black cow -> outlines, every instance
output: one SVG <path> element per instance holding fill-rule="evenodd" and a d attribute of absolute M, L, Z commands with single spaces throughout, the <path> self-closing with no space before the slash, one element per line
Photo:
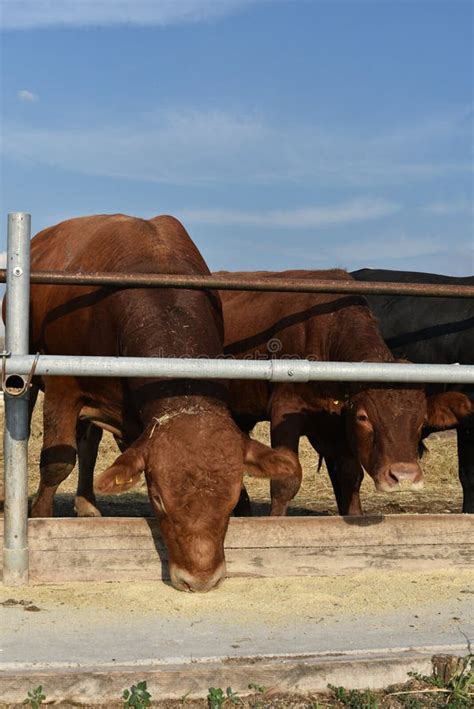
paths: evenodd
<path fill-rule="evenodd" d="M 469 298 L 434 297 L 390 295 L 366 295 L 370 308 L 378 320 L 383 337 L 395 356 L 417 363 L 438 364 L 474 364 L 474 301 Z M 459 474 L 464 496 L 463 513 L 474 513 L 474 414 L 465 418 L 457 427 Z M 453 277 L 427 273 L 372 269 L 363 269 L 351 273 L 356 280 L 407 283 L 474 285 L 474 276 L 464 277 Z M 431 394 L 450 389 L 463 392 L 474 401 L 474 384 L 454 385 L 428 384 L 426 393 Z M 432 431 L 426 430 L 423 435 L 428 435 Z"/>

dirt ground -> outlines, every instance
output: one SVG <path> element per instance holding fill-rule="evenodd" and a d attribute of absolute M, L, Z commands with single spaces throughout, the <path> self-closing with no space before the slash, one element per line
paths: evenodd
<path fill-rule="evenodd" d="M 422 464 L 425 477 L 425 485 L 423 490 L 416 492 L 403 491 L 390 494 L 376 492 L 372 480 L 366 477 L 361 488 L 361 497 L 364 510 L 367 514 L 372 513 L 394 514 L 399 513 L 459 513 L 462 506 L 462 493 L 457 472 L 457 450 L 455 433 L 450 432 L 443 434 L 436 434 L 425 441 L 428 449 L 423 457 Z M 305 437 L 300 442 L 300 459 L 304 470 L 303 484 L 289 511 L 289 515 L 335 515 L 337 511 L 333 492 L 325 466 L 318 472 L 318 457 Z M 99 497 L 99 507 L 104 515 L 131 516 L 147 516 L 151 514 L 144 482 L 141 487 L 130 493 L 118 496 Z M 42 408 L 40 400 L 35 409 L 29 448 L 30 469 L 29 486 L 30 496 L 36 491 L 39 478 L 39 459 L 42 441 Z M 254 515 L 266 515 L 269 508 L 269 482 L 247 477 L 245 483 L 253 503 Z M 72 516 L 73 512 L 73 496 L 77 479 L 77 467 L 61 486 L 57 495 L 56 516 Z M 114 440 L 110 434 L 105 433 L 100 447 L 97 470 L 102 471 L 112 463 L 119 453 Z M 264 442 L 269 443 L 269 424 L 259 424 L 254 431 L 255 438 Z M 0 427 L 3 437 L 3 408 L 0 408 Z M 0 450 L 0 464 L 3 470 L 3 444 Z M 3 499 L 2 480 L 0 480 L 0 500 Z"/>

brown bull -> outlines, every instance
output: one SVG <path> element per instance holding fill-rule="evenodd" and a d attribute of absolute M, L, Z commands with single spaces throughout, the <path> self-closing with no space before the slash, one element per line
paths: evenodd
<path fill-rule="evenodd" d="M 431 397 L 427 403 L 423 388 L 417 385 L 349 384 L 342 382 L 313 382 L 305 384 L 272 383 L 252 381 L 231 381 L 229 405 L 241 429 L 248 431 L 259 421 L 270 420 L 272 445 L 297 453 L 300 436 L 306 435 L 314 448 L 323 456 L 334 461 L 330 471 L 340 514 L 361 514 L 359 491 L 364 469 L 371 475 L 378 490 L 393 491 L 406 484 L 416 488 L 422 486 L 422 472 L 416 457 L 423 425 L 445 429 L 472 410 L 471 401 L 461 393 L 449 392 Z M 375 362 L 386 363 L 395 361 L 381 336 L 364 298 L 349 295 L 264 292 L 222 292 L 225 328 L 225 351 L 228 356 L 262 359 L 288 357 L 321 361 Z M 272 515 L 285 514 L 289 502 L 298 491 L 301 481 L 299 469 L 293 478 L 271 481 Z M 232 273 L 233 278 L 255 276 L 352 280 L 344 270 L 325 271 L 290 271 L 282 273 Z M 247 512 L 245 497 L 241 498 L 239 512 Z"/>
<path fill-rule="evenodd" d="M 170 577 L 176 589 L 205 591 L 217 586 L 225 576 L 223 543 L 230 515 L 239 497 L 244 470 L 260 477 L 294 475 L 300 466 L 293 453 L 275 451 L 244 436 L 232 420 L 226 404 L 227 390 L 222 383 L 187 380 L 45 377 L 37 383 L 44 389 L 44 438 L 40 464 L 41 480 L 30 514 L 36 517 L 52 516 L 55 490 L 71 471 L 76 461 L 78 431 L 89 423 L 112 432 L 129 448 L 97 479 L 96 490 L 111 492 L 127 490 L 145 472 L 149 496 L 169 553 Z M 147 357 L 158 356 L 206 356 L 212 358 L 222 354 L 222 318 L 220 300 L 217 294 L 186 290 L 34 285 L 31 290 L 31 350 L 47 354 Z M 32 241 L 32 270 L 89 271 L 209 274 L 208 268 L 180 222 L 167 215 L 146 220 L 120 215 L 103 215 L 70 220 L 40 232 Z M 75 500 L 79 515 L 96 514 L 94 495 L 91 490 Z"/>

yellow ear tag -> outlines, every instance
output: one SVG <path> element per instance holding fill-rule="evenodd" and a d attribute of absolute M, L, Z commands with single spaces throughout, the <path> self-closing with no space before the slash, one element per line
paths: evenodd
<path fill-rule="evenodd" d="M 119 486 L 123 486 L 123 485 L 132 483 L 133 481 L 133 477 L 132 477 L 127 481 L 121 481 L 117 475 L 115 478 L 115 484 Z"/>

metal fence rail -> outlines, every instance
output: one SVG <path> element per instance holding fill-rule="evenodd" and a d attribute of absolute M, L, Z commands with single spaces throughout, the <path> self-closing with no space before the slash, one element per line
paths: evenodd
<path fill-rule="evenodd" d="M 30 280 L 31 284 L 45 284 L 91 286 L 104 286 L 126 288 L 136 287 L 143 288 L 177 288 L 197 290 L 265 291 L 278 292 L 327 293 L 367 294 L 378 295 L 409 295 L 433 297 L 474 298 L 474 285 L 439 284 L 367 282 L 320 279 L 313 281 L 303 278 L 259 277 L 236 278 L 229 274 L 215 274 L 208 276 L 176 274 L 134 273 L 58 273 L 50 271 L 32 271 Z M 0 269 L 0 283 L 5 281 L 5 271 Z"/>
<path fill-rule="evenodd" d="M 36 358 L 28 354 L 30 262 L 30 215 L 22 212 L 9 215 L 8 223 L 6 348 L 3 357 L 6 390 L 20 395 L 5 394 L 5 490 L 3 580 L 4 585 L 21 585 L 28 582 L 27 495 L 28 395 L 26 375 L 30 374 Z M 190 378 L 260 379 L 274 381 L 306 382 L 315 380 L 474 383 L 474 365 L 434 365 L 328 362 L 289 359 L 249 360 L 218 359 L 85 357 L 41 355 L 36 364 L 36 374 L 44 376 L 159 377 Z M 74 283 L 80 285 L 103 285 L 123 287 L 163 287 L 204 289 L 257 290 L 299 292 L 371 293 L 401 293 L 415 295 L 462 297 L 474 297 L 474 286 L 447 286 L 420 284 L 393 284 L 329 281 L 308 282 L 303 279 L 258 278 L 241 281 L 225 274 L 218 276 L 195 276 L 148 274 L 59 274 L 42 272 L 31 274 L 31 283 Z M 5 271 L 0 272 L 0 281 L 5 278 Z"/>
<path fill-rule="evenodd" d="M 474 383 L 474 367 L 470 365 L 444 365 L 358 362 L 321 362 L 291 358 L 251 360 L 225 358 L 219 359 L 198 358 L 122 357 L 93 357 L 42 355 L 37 358 L 36 375 L 53 376 L 142 377 L 170 377 L 174 378 L 264 380 L 276 382 L 343 381 L 451 383 Z M 26 376 L 31 370 L 36 358 L 32 355 L 24 356 L 15 355 L 7 359 L 6 371 L 14 377 L 18 375 Z"/>

